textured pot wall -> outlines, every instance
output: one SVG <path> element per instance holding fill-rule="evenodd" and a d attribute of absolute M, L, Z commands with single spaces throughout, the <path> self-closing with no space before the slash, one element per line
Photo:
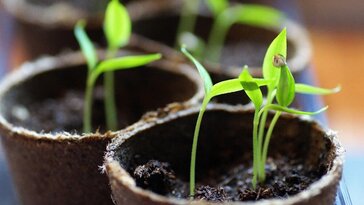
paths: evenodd
<path fill-rule="evenodd" d="M 203 201 L 194 202 L 172 198 L 167 198 L 136 187 L 135 182 L 130 175 L 136 165 L 144 163 L 149 160 L 154 159 L 170 163 L 178 176 L 185 180 L 188 180 L 188 171 L 190 156 L 190 148 L 198 109 L 196 108 L 175 113 L 156 119 L 142 121 L 121 132 L 108 147 L 108 152 L 105 159 L 106 167 L 114 197 L 118 205 L 133 204 L 209 204 Z M 292 159 L 302 158 L 304 166 L 318 169 L 323 161 L 328 172 L 320 180 L 310 185 L 308 189 L 286 199 L 276 199 L 251 203 L 232 203 L 236 204 L 308 204 L 333 204 L 338 184 L 342 174 L 343 150 L 333 132 L 327 132 L 313 122 L 286 115 L 281 117 L 274 132 L 279 134 L 273 134 L 269 152 L 271 156 L 282 154 Z M 215 108 L 211 108 L 205 115 L 199 139 L 199 145 L 197 164 L 197 181 L 203 181 L 203 173 L 223 166 L 227 168 L 234 165 L 251 161 L 251 134 L 252 130 L 251 123 L 253 116 L 253 111 L 244 112 L 236 108 L 217 105 Z"/>
<path fill-rule="evenodd" d="M 56 122 L 49 125 L 49 121 L 59 120 L 59 116 L 68 111 L 59 110 L 58 106 L 51 110 L 49 119 L 39 122 L 32 116 L 40 113 L 47 102 L 60 100 L 69 91 L 82 92 L 85 85 L 86 67 L 81 53 L 73 53 L 55 58 L 46 58 L 24 66 L 3 81 L 0 87 L 0 127 L 1 139 L 10 168 L 11 173 L 22 204 L 38 205 L 59 204 L 112 204 L 109 186 L 105 175 L 101 174 L 100 166 L 105 148 L 110 139 L 114 137 L 114 133 L 83 135 L 79 135 L 82 125 L 82 117 L 78 117 L 79 121 L 72 119 L 70 125 L 61 130 Z M 176 102 L 196 103 L 202 96 L 202 87 L 197 72 L 188 66 L 165 60 L 161 60 L 152 64 L 147 68 L 143 68 L 115 73 L 119 113 L 124 117 L 119 126 L 123 127 L 136 121 L 147 111 L 164 107 L 166 104 Z M 94 128 L 102 129 L 104 121 L 103 105 L 99 110 L 95 109 Z M 74 103 L 71 111 L 77 116 L 82 116 L 82 107 Z M 19 115 L 19 108 L 24 113 Z M 18 116 L 29 116 L 24 119 Z M 97 99 L 94 103 L 97 109 Z M 31 108 L 32 104 L 39 105 Z"/>

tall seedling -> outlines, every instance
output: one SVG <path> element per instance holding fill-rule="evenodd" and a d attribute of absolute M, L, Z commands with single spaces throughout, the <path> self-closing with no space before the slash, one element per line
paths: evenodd
<path fill-rule="evenodd" d="M 76 25 L 74 31 L 77 40 L 86 59 L 88 69 L 84 105 L 84 114 L 83 118 L 84 124 L 83 133 L 88 133 L 92 131 L 92 95 L 94 86 L 97 79 L 101 74 L 105 74 L 104 84 L 105 90 L 105 108 L 107 128 L 114 131 L 117 127 L 116 109 L 114 95 L 114 80 L 113 71 L 134 68 L 150 63 L 161 58 L 161 54 L 154 54 L 133 56 L 129 56 L 114 58 L 118 49 L 128 43 L 131 31 L 131 22 L 125 7 L 116 0 L 112 0 L 107 7 L 104 25 L 104 30 L 108 44 L 107 55 L 107 59 L 99 61 L 98 58 L 97 53 L 91 41 L 85 31 L 85 21 L 79 21 Z"/>

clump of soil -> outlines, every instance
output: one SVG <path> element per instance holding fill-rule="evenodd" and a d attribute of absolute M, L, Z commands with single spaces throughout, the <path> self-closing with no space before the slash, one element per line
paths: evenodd
<path fill-rule="evenodd" d="M 289 196 L 294 195 L 306 189 L 312 183 L 320 178 L 327 170 L 323 167 L 318 169 L 308 168 L 302 162 L 290 159 L 281 155 L 273 159 L 269 158 L 266 165 L 266 180 L 264 184 L 259 184 L 254 190 L 251 185 L 252 173 L 251 166 L 241 165 L 237 165 L 224 172 L 224 175 L 216 178 L 216 173 L 209 173 L 203 176 L 203 184 L 198 181 L 197 184 L 194 198 L 197 200 L 205 200 L 214 202 L 233 201 L 254 201 L 262 199 L 277 198 L 285 198 Z M 138 166 L 133 173 L 138 186 L 169 197 L 185 198 L 189 198 L 188 182 L 182 180 L 173 170 L 170 164 L 164 162 L 160 162 L 156 160 L 151 160 L 145 164 Z"/>

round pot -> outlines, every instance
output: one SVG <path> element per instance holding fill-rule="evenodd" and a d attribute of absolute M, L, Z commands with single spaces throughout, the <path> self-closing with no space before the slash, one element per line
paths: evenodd
<path fill-rule="evenodd" d="M 93 103 L 93 127 L 97 132 L 89 134 L 82 134 L 83 99 L 87 70 L 82 53 L 76 52 L 54 57 L 49 57 L 25 64 L 18 70 L 3 80 L 0 86 L 0 127 L 1 139 L 11 174 L 17 190 L 21 203 L 30 205 L 51 204 L 113 204 L 110 196 L 110 192 L 106 176 L 101 174 L 99 169 L 107 143 L 115 136 L 115 132 L 105 132 L 104 120 L 103 90 L 101 86 L 102 77 L 95 87 Z M 203 90 L 197 72 L 187 65 L 163 59 L 140 68 L 115 72 L 116 103 L 118 108 L 119 129 L 137 121 L 145 112 L 165 107 L 173 107 L 174 102 L 184 102 L 188 105 L 195 103 L 201 99 Z M 119 55 L 127 55 L 136 51 L 124 50 Z"/>
<path fill-rule="evenodd" d="M 102 26 L 103 21 L 104 11 L 109 0 L 61 0 L 3 0 L 3 4 L 6 11 L 10 13 L 15 19 L 19 39 L 24 47 L 27 59 L 34 59 L 42 55 L 54 55 L 64 51 L 80 49 L 74 36 L 73 29 L 78 20 L 82 19 L 86 19 L 87 23 L 87 31 L 91 39 L 101 45 L 106 45 L 104 38 Z M 149 7 L 151 12 L 175 5 L 174 1 L 158 0 L 130 0 L 121 2 L 126 5 L 132 20 L 141 18 L 140 7 Z M 156 9 L 159 4 L 160 8 Z"/>
<path fill-rule="evenodd" d="M 118 205 L 149 204 L 161 204 L 165 205 L 174 204 L 216 204 L 216 201 L 210 202 L 203 200 L 192 201 L 178 197 L 188 197 L 188 186 L 190 155 L 193 134 L 199 107 L 194 107 L 171 111 L 168 115 L 156 113 L 149 119 L 147 115 L 139 122 L 121 131 L 108 147 L 105 158 L 104 167 L 109 178 L 114 200 Z M 286 158 L 288 166 L 299 166 L 301 170 L 306 170 L 304 177 L 309 173 L 317 174 L 313 182 L 307 185 L 306 189 L 288 197 L 270 199 L 244 202 L 226 202 L 217 204 L 282 204 L 286 205 L 307 204 L 333 204 L 338 184 L 342 174 L 344 151 L 337 139 L 335 132 L 324 129 L 315 122 L 306 118 L 289 115 L 282 115 L 277 124 L 273 134 L 269 150 L 269 159 L 265 170 L 278 170 L 275 172 L 267 171 L 267 182 L 274 172 L 279 177 L 280 170 L 287 164 L 279 165 L 277 159 Z M 246 169 L 250 180 L 252 155 L 252 127 L 253 111 L 244 107 L 231 106 L 215 104 L 209 107 L 202 122 L 197 154 L 196 173 L 197 184 L 208 184 L 212 186 L 216 186 L 226 179 L 233 181 L 231 177 L 235 170 Z M 176 180 L 170 184 L 178 184 L 174 191 L 153 190 L 153 184 L 148 184 L 149 190 L 140 187 L 145 185 L 139 176 L 143 167 L 148 167 L 150 160 L 157 160 L 164 163 L 168 163 L 168 168 L 162 166 L 161 170 L 174 169 L 172 176 L 161 182 L 152 170 L 149 173 L 154 182 L 160 182 L 159 187 L 164 187 L 168 180 Z M 291 174 L 275 180 L 285 182 L 292 181 Z M 224 174 L 228 178 L 221 178 Z"/>
<path fill-rule="evenodd" d="M 311 46 L 305 29 L 298 23 L 287 18 L 282 24 L 282 28 L 261 28 L 238 24 L 234 25 L 228 32 L 222 54 L 221 60 L 219 64 L 206 61 L 205 63 L 210 64 L 218 69 L 225 69 L 229 67 L 238 68 L 232 71 L 237 74 L 241 71 L 241 66 L 248 65 L 251 69 L 253 76 L 262 76 L 261 68 L 266 50 L 272 40 L 276 37 L 283 27 L 287 27 L 288 31 L 288 63 L 294 75 L 298 74 L 310 65 L 311 57 Z M 146 41 L 150 39 L 154 41 L 162 43 L 173 48 L 176 40 L 176 35 L 179 19 L 179 13 L 174 9 L 160 11 L 155 15 L 149 14 L 150 18 L 146 17 L 134 21 L 133 27 L 133 31 L 137 34 L 144 36 Z M 204 14 L 199 14 L 197 19 L 195 33 L 199 37 L 206 40 L 212 27 L 213 19 L 210 15 Z M 178 54 L 171 51 L 169 56 L 174 56 Z"/>

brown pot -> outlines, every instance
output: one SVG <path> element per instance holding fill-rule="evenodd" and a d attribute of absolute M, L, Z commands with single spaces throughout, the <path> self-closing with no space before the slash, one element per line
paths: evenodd
<path fill-rule="evenodd" d="M 135 180 L 132 176 L 135 167 L 150 160 L 156 160 L 169 163 L 178 178 L 182 179 L 188 185 L 191 144 L 199 106 L 190 108 L 185 108 L 178 111 L 174 110 L 167 114 L 154 113 L 150 119 L 147 115 L 139 122 L 118 133 L 118 137 L 113 139 L 112 143 L 108 145 L 104 163 L 106 172 L 109 178 L 114 200 L 118 205 L 151 204 L 161 204 L 165 205 L 174 204 L 215 204 L 203 200 L 191 201 L 174 197 L 167 197 L 138 187 Z M 333 204 L 338 186 L 342 173 L 344 151 L 339 142 L 335 133 L 324 129 L 315 122 L 306 118 L 289 115 L 282 115 L 277 124 L 271 140 L 269 154 L 275 162 L 277 156 L 284 156 L 293 160 L 300 160 L 303 169 L 322 170 L 322 175 L 303 191 L 288 197 L 246 202 L 229 202 L 216 204 L 277 204 L 292 205 Z M 199 140 L 196 174 L 197 178 L 197 184 L 213 179 L 219 179 L 222 173 L 227 174 L 230 168 L 241 164 L 251 166 L 251 157 L 252 143 L 251 139 L 253 111 L 244 107 L 237 107 L 216 104 L 210 106 L 203 120 Z M 220 173 L 220 175 L 212 175 L 207 177 L 205 173 Z"/>
<path fill-rule="evenodd" d="M 267 29 L 238 24 L 232 27 L 228 33 L 226 39 L 222 54 L 223 61 L 218 64 L 206 61 L 205 63 L 218 69 L 225 69 L 229 67 L 238 69 L 233 69 L 233 73 L 237 74 L 241 71 L 241 67 L 246 64 L 250 67 L 253 75 L 258 76 L 262 76 L 261 68 L 266 50 L 271 42 L 278 34 L 282 28 L 275 28 Z M 133 30 L 136 34 L 143 36 L 145 41 L 150 40 L 164 44 L 170 47 L 174 46 L 176 39 L 176 35 L 179 19 L 179 13 L 174 9 L 160 11 L 156 14 L 150 14 L 134 21 Z M 281 25 L 287 27 L 288 31 L 288 63 L 294 75 L 298 75 L 302 71 L 310 66 L 311 56 L 311 47 L 306 30 L 298 23 L 287 18 Z M 199 14 L 197 20 L 195 34 L 206 41 L 214 19 L 209 14 Z M 179 53 L 174 53 L 172 49 L 167 55 L 174 57 Z M 237 47 L 239 44 L 244 46 Z"/>
<path fill-rule="evenodd" d="M 84 59 L 81 53 L 77 52 L 54 57 L 49 57 L 25 64 L 18 70 L 3 80 L 0 86 L 0 127 L 1 139 L 10 169 L 21 203 L 25 205 L 72 204 L 113 204 L 110 196 L 110 192 L 106 176 L 101 174 L 99 168 L 102 163 L 103 154 L 107 143 L 115 136 L 115 132 L 104 132 L 104 120 L 103 91 L 99 81 L 94 91 L 93 116 L 93 128 L 101 131 L 89 134 L 81 134 L 82 122 L 83 95 L 87 71 Z M 170 103 L 169 107 L 173 107 L 173 102 L 184 102 L 191 105 L 201 99 L 203 90 L 197 72 L 188 65 L 163 59 L 140 68 L 115 72 L 116 94 L 120 129 L 138 120 L 145 112 L 164 107 Z M 135 51 L 123 50 L 120 54 L 129 54 Z"/>
<path fill-rule="evenodd" d="M 104 11 L 109 0 L 77 0 L 73 1 L 69 0 L 3 0 L 3 4 L 6 11 L 10 13 L 12 17 L 16 20 L 17 33 L 21 42 L 25 50 L 26 59 L 34 59 L 43 55 L 53 55 L 72 50 L 80 49 L 73 33 L 73 29 L 77 21 L 81 19 L 86 19 L 87 23 L 87 31 L 93 41 L 104 47 L 105 43 L 102 27 Z M 175 5 L 178 2 L 163 0 L 130 0 L 122 3 L 126 4 L 128 10 L 131 16 L 132 20 L 141 18 L 141 12 L 138 11 L 140 7 L 150 7 L 151 12 Z"/>

